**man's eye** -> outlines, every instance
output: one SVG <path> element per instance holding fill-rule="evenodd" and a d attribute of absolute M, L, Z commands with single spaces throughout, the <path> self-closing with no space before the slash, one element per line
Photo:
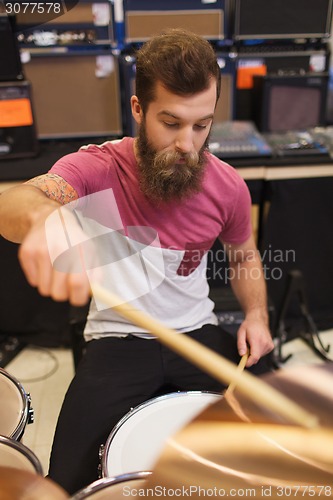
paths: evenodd
<path fill-rule="evenodd" d="M 194 128 L 198 130 L 203 130 L 207 128 L 207 125 L 201 125 L 198 124 L 194 125 Z"/>
<path fill-rule="evenodd" d="M 178 125 L 177 123 L 169 122 L 164 122 L 164 125 L 167 127 L 172 128 L 178 126 Z"/>

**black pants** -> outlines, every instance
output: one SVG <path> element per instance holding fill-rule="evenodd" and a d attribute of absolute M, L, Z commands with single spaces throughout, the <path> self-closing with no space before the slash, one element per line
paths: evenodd
<path fill-rule="evenodd" d="M 100 445 L 105 443 L 113 427 L 130 409 L 158 394 L 172 390 L 194 390 L 220 392 L 225 388 L 222 384 L 209 376 L 155 340 L 144 340 L 130 335 L 124 338 L 108 338 L 91 341 L 87 344 L 86 353 L 67 392 L 59 417 L 51 455 L 49 476 L 71 494 L 98 479 L 99 451 Z M 219 327 L 212 325 L 206 325 L 200 329 L 192 332 L 188 335 L 236 363 L 240 362 L 235 339 Z M 256 373 L 264 373 L 267 369 L 264 360 L 255 367 Z"/>

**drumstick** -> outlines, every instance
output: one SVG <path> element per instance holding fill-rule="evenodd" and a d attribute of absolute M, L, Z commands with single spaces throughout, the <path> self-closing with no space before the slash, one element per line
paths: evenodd
<path fill-rule="evenodd" d="M 121 302 L 118 296 L 96 283 L 91 285 L 93 296 L 136 325 L 153 334 L 164 344 L 222 383 L 237 384 L 238 390 L 258 403 L 299 425 L 309 428 L 318 426 L 318 420 L 316 416 L 308 412 L 288 398 L 258 378 L 245 371 L 239 372 L 236 365 L 220 355 L 187 336 L 170 329 L 146 313 L 131 306 L 125 302 Z"/>
<path fill-rule="evenodd" d="M 239 363 L 236 368 L 238 373 L 242 373 L 245 368 L 249 355 L 249 349 L 246 354 L 243 355 Z M 225 397 L 231 394 L 234 390 L 237 385 L 236 381 L 234 380 L 230 382 L 230 383 L 224 394 Z"/>

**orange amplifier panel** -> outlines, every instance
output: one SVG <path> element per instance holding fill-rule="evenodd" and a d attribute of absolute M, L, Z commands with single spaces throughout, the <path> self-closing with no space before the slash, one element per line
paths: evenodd
<path fill-rule="evenodd" d="M 22 158 L 34 156 L 38 153 L 38 143 L 37 139 L 31 94 L 31 85 L 26 81 L 19 82 L 13 81 L 11 82 L 0 82 L 0 161 L 9 158 Z"/>

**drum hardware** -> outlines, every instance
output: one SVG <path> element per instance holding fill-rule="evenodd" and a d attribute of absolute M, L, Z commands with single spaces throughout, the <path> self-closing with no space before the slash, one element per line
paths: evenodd
<path fill-rule="evenodd" d="M 31 397 L 30 393 L 27 393 L 28 410 L 27 417 L 27 424 L 35 423 L 34 422 L 34 410 L 31 405 L 32 403 Z"/>
<path fill-rule="evenodd" d="M 105 451 L 105 445 L 103 444 L 101 444 L 99 448 L 99 455 L 98 474 L 98 478 L 102 478 L 103 477 L 102 468 L 102 462 Z"/>
<path fill-rule="evenodd" d="M 288 273 L 288 279 L 285 293 L 281 309 L 277 317 L 277 324 L 275 336 L 276 338 L 276 351 L 275 355 L 277 365 L 285 362 L 293 355 L 290 354 L 284 358 L 282 354 L 282 346 L 291 338 L 288 338 L 288 333 L 285 322 L 285 317 L 292 298 L 296 295 L 299 303 L 301 316 L 304 321 L 305 330 L 300 332 L 297 334 L 312 350 L 317 356 L 326 361 L 332 361 L 327 355 L 330 349 L 330 345 L 324 346 L 320 338 L 318 330 L 314 321 L 309 311 L 305 290 L 304 279 L 300 270 L 293 270 Z"/>

